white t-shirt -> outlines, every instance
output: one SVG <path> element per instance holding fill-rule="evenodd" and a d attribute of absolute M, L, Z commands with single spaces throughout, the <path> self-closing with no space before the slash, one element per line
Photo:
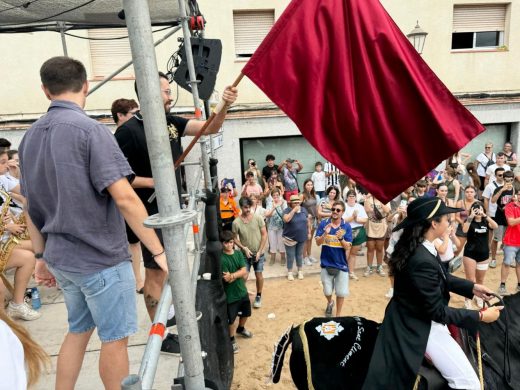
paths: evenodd
<path fill-rule="evenodd" d="M 485 154 L 486 153 L 481 153 L 476 157 L 476 161 L 480 163 L 478 164 L 477 168 L 477 172 L 478 176 L 482 177 L 486 176 L 486 168 L 489 161 L 490 161 Z M 495 153 L 492 153 L 491 160 L 492 160 L 494 164 L 496 161 L 496 157 Z"/>
<path fill-rule="evenodd" d="M 490 181 L 488 185 L 485 188 L 482 194 L 483 197 L 488 199 L 489 201 L 489 210 L 487 210 L 488 215 L 491 217 L 495 217 L 497 209 L 497 204 L 490 201 L 493 196 L 495 189 L 504 185 L 502 184 L 504 183 L 500 184 L 495 181 Z"/>
<path fill-rule="evenodd" d="M 326 191 L 327 179 L 324 171 L 323 171 L 318 172 L 316 171 L 312 173 L 311 179 L 314 185 L 314 190 L 317 191 Z"/>
<path fill-rule="evenodd" d="M 25 370 L 24 353 L 22 344 L 8 325 L 4 321 L 0 320 L 0 390 L 27 390 L 27 379 Z"/>
<path fill-rule="evenodd" d="M 489 180 L 490 182 L 495 180 L 495 170 L 500 167 L 499 166 L 496 164 L 494 164 L 487 168 L 486 172 L 486 176 L 489 176 Z M 501 166 L 501 168 L 504 168 L 504 171 L 510 171 L 511 169 L 511 167 L 509 165 L 505 164 Z"/>
<path fill-rule="evenodd" d="M 11 176 L 4 175 L 0 175 L 0 188 L 4 190 L 5 192 L 9 192 L 19 184 L 19 180 Z"/>
<path fill-rule="evenodd" d="M 353 206 L 349 206 L 346 202 L 345 205 L 345 210 L 343 215 L 343 219 L 348 218 L 350 218 L 354 212 L 355 211 L 357 211 L 357 216 L 360 218 L 368 218 L 368 217 L 364 208 L 364 207 L 357 203 Z M 363 224 L 353 221 L 349 223 L 352 229 L 358 227 L 363 226 Z"/>
<path fill-rule="evenodd" d="M 452 260 L 454 257 L 453 243 L 451 239 L 449 237 L 448 239 L 449 241 L 447 249 L 445 253 L 443 254 L 438 253 L 441 260 L 441 261 L 446 262 Z M 443 244 L 443 240 L 439 238 L 438 238 L 433 242 L 438 245 L 442 245 Z"/>

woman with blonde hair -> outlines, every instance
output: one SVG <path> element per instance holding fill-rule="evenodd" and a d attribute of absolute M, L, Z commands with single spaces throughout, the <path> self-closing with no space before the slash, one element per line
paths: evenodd
<path fill-rule="evenodd" d="M 50 360 L 48 355 L 39 344 L 36 343 L 25 328 L 8 317 L 2 308 L 0 308 L 0 380 L 2 389 L 17 390 L 25 390 L 36 384 L 43 370 L 49 366 Z"/>

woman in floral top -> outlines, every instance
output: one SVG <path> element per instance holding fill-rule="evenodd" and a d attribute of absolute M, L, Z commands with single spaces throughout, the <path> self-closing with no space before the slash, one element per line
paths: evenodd
<path fill-rule="evenodd" d="M 281 265 L 284 265 L 286 261 L 285 254 L 285 248 L 282 236 L 284 223 L 282 218 L 283 212 L 287 207 L 287 203 L 282 197 L 279 189 L 274 188 L 271 192 L 270 200 L 267 205 L 265 216 L 267 219 L 267 226 L 269 242 L 269 250 L 271 255 L 270 260 L 270 265 L 275 264 L 276 254 L 279 251 L 281 259 Z"/>

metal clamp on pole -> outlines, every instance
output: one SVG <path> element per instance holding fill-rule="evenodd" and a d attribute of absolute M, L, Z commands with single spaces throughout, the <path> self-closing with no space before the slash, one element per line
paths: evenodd
<path fill-rule="evenodd" d="M 195 210 L 182 209 L 178 214 L 172 216 L 162 217 L 158 214 L 151 215 L 143 222 L 146 227 L 157 229 L 162 228 L 167 228 L 180 225 L 183 225 L 192 221 L 197 218 L 197 211 Z"/>

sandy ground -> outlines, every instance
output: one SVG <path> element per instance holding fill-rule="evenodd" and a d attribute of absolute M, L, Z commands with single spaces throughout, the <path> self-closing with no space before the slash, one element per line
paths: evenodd
<path fill-rule="evenodd" d="M 323 294 L 319 274 L 307 275 L 304 280 L 289 281 L 284 278 L 269 279 L 265 281 L 262 308 L 254 309 L 253 313 L 246 326 L 255 336 L 251 339 L 237 338 L 241 350 L 235 355 L 235 368 L 232 389 L 241 389 L 245 390 L 274 388 L 279 390 L 290 389 L 295 389 L 290 376 L 288 361 L 291 349 L 288 349 L 280 382 L 276 385 L 266 383 L 270 369 L 273 347 L 283 332 L 293 323 L 297 324 L 309 318 L 317 316 L 323 316 L 326 304 Z M 382 320 L 388 299 L 384 296 L 389 286 L 389 278 L 376 275 L 364 278 L 360 269 L 356 274 L 360 276 L 359 281 L 350 281 L 350 295 L 346 300 L 343 308 L 342 315 L 347 316 L 357 315 L 377 321 Z M 490 269 L 486 276 L 485 284 L 494 290 L 498 288 L 500 276 L 500 266 L 495 269 Z M 516 279 L 512 271 L 508 280 L 508 288 L 512 293 L 516 285 Z M 450 303 L 456 307 L 463 307 L 463 298 L 454 295 Z M 249 291 L 255 291 L 254 281 L 248 281 L 248 287 Z M 457 270 L 456 275 L 464 278 L 463 270 Z M 267 319 L 270 313 L 275 313 L 275 319 Z"/>

